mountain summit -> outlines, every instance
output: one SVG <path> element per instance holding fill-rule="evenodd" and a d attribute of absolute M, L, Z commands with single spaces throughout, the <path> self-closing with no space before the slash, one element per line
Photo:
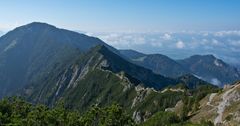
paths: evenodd
<path fill-rule="evenodd" d="M 110 48 L 112 48 L 99 39 L 74 32 L 68 30 L 56 28 L 57 27 L 44 23 L 39 23 L 35 22 L 30 24 L 19 27 L 9 32 L 0 38 L 0 82 L 1 86 L 0 91 L 0 96 L 7 94 L 24 86 L 27 84 L 31 83 L 39 77 L 36 76 L 41 76 L 47 73 L 57 64 L 61 64 L 64 62 L 74 59 L 78 55 L 84 52 L 97 45 L 105 45 Z"/>

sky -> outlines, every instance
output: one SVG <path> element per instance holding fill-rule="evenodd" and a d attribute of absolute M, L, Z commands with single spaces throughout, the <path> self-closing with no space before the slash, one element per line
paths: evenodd
<path fill-rule="evenodd" d="M 173 58 L 184 58 L 196 54 L 212 54 L 226 61 L 236 64 L 240 64 L 240 0 L 37 0 L 0 0 L 0 35 L 16 27 L 33 22 L 43 22 L 54 25 L 58 27 L 76 31 L 92 36 L 96 36 L 118 49 L 132 49 L 146 53 L 159 53 L 167 55 Z"/>
<path fill-rule="evenodd" d="M 102 32 L 131 31 L 138 32 L 171 31 L 194 30 L 231 30 L 240 29 L 240 0 L 164 0 L 41 0 L 37 1 L 31 0 L 0 0 L 0 29 L 6 30 L 11 29 L 17 26 L 29 23 L 35 21 L 50 23 L 58 26 L 74 30 L 89 31 Z"/>

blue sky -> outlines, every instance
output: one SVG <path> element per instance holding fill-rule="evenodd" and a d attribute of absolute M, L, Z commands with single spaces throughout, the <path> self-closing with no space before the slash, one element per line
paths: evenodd
<path fill-rule="evenodd" d="M 102 32 L 103 31 L 135 31 L 139 32 L 152 31 L 171 31 L 194 30 L 233 30 L 240 29 L 240 0 L 41 0 L 37 1 L 31 0 L 0 0 L 0 29 L 10 29 L 20 25 L 36 21 L 45 22 L 73 30 L 92 31 Z"/>

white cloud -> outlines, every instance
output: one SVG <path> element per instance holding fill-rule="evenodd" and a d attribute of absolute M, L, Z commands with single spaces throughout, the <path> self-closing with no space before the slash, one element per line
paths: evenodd
<path fill-rule="evenodd" d="M 158 42 L 151 42 L 150 44 L 154 47 L 162 47 L 162 43 Z"/>
<path fill-rule="evenodd" d="M 146 43 L 145 38 L 144 36 L 137 36 L 133 37 L 133 44 L 138 45 L 142 45 Z"/>
<path fill-rule="evenodd" d="M 215 45 L 219 45 L 219 41 L 215 39 L 212 39 L 212 43 Z"/>
<path fill-rule="evenodd" d="M 85 34 L 89 36 L 94 36 L 94 34 L 90 32 L 86 32 Z M 80 31 L 79 33 L 81 33 Z"/>
<path fill-rule="evenodd" d="M 229 41 L 232 46 L 236 46 L 240 47 L 240 40 L 231 40 Z"/>
<path fill-rule="evenodd" d="M 177 48 L 181 49 L 185 47 L 185 43 L 184 45 L 183 40 L 182 42 L 181 40 L 177 42 L 176 45 Z"/>
<path fill-rule="evenodd" d="M 208 44 L 208 40 L 204 38 L 205 39 L 203 39 L 199 42 L 201 45 L 205 45 Z"/>
<path fill-rule="evenodd" d="M 206 37 L 207 36 L 210 34 L 207 32 L 203 33 L 202 35 Z"/>
<path fill-rule="evenodd" d="M 141 45 L 146 44 L 147 41 L 144 34 L 132 33 L 97 33 L 99 34 L 95 34 L 95 36 L 99 37 L 101 39 L 105 42 L 109 44 L 118 48 L 119 47 L 130 47 L 136 45 Z M 94 34 L 90 34 L 92 35 L 94 36 Z"/>
<path fill-rule="evenodd" d="M 162 36 L 161 37 L 162 39 L 167 40 L 171 40 L 172 38 L 173 37 L 169 34 L 166 33 Z"/>
<path fill-rule="evenodd" d="M 236 30 L 232 31 L 220 31 L 213 34 L 218 37 L 222 37 L 232 35 L 240 36 L 240 30 Z"/>

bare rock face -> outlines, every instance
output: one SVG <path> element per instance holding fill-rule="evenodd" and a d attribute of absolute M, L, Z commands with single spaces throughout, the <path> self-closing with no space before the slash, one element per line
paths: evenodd
<path fill-rule="evenodd" d="M 145 100 L 145 99 L 151 92 L 155 91 L 154 89 L 150 88 L 145 88 L 139 85 L 135 87 L 135 90 L 137 94 L 135 98 L 133 100 L 132 104 L 131 109 L 134 109 L 135 105 L 136 106 Z M 133 115 L 132 119 L 133 118 L 135 122 L 139 124 L 140 123 L 146 121 L 150 116 L 151 118 L 152 114 L 150 111 L 146 111 L 144 112 L 140 110 L 139 111 L 137 110 L 135 111 L 134 111 Z"/>
<path fill-rule="evenodd" d="M 201 118 L 206 118 L 214 123 L 214 125 L 219 126 L 238 126 L 240 123 L 240 82 L 238 82 L 233 85 L 229 86 L 231 85 L 225 86 L 225 87 L 221 93 L 214 93 L 207 96 L 200 102 L 201 104 L 200 110 L 198 111 L 196 115 L 194 115 L 191 119 L 191 121 L 195 122 L 199 122 Z"/>
<path fill-rule="evenodd" d="M 143 101 L 145 97 L 149 94 L 150 94 L 151 90 L 152 91 L 154 90 L 150 88 L 146 88 L 139 86 L 141 85 L 139 85 L 135 87 L 136 93 L 137 91 L 137 96 L 134 98 L 131 108 L 134 108 L 136 105 L 137 104 Z"/>
<path fill-rule="evenodd" d="M 143 118 L 141 112 L 137 111 L 136 110 L 133 114 L 133 117 L 132 117 L 137 124 L 138 122 L 138 124 L 142 122 L 143 120 Z"/>
<path fill-rule="evenodd" d="M 140 123 L 145 121 L 150 117 L 152 116 L 152 113 L 148 111 L 144 112 L 138 111 L 134 111 L 133 116 L 132 117 L 137 124 L 141 124 Z"/>
<path fill-rule="evenodd" d="M 222 100 L 217 107 L 217 112 L 218 116 L 215 118 L 214 123 L 216 125 L 220 123 L 224 123 L 224 120 L 223 115 L 227 107 L 231 107 L 231 105 L 238 101 L 240 101 L 240 92 L 236 91 L 236 88 L 239 86 L 240 86 L 240 85 L 237 85 L 238 86 L 234 86 L 226 91 L 224 93 L 221 98 L 222 98 Z"/>
<path fill-rule="evenodd" d="M 239 123 L 240 121 L 240 111 L 236 111 L 233 115 L 233 121 L 235 121 Z"/>

